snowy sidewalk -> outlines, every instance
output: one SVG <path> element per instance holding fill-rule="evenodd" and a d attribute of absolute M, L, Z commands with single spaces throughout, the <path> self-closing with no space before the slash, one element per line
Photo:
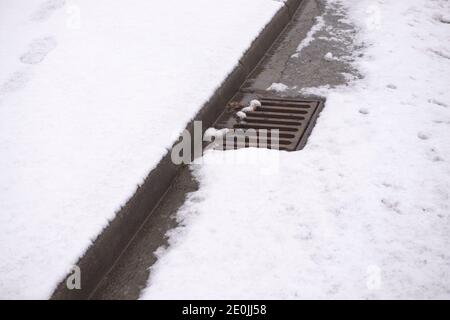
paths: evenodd
<path fill-rule="evenodd" d="M 3 0 L 0 5 L 0 165 L 0 298 L 48 298 L 58 283 L 125 202 L 173 143 L 185 126 L 233 68 L 259 32 L 283 4 L 272 0 L 224 0 L 154 1 L 136 0 L 128 1 L 114 0 Z"/>
<path fill-rule="evenodd" d="M 174 298 L 203 299 L 370 298 L 450 298 L 450 95 L 448 88 L 450 81 L 450 45 L 449 2 L 442 0 L 386 1 L 344 0 L 330 1 L 308 43 L 291 52 L 291 59 L 301 59 L 311 53 L 308 49 L 321 41 L 336 43 L 336 48 L 353 48 L 341 43 L 353 31 L 340 28 L 340 23 L 354 24 L 357 32 L 353 39 L 363 49 L 345 52 L 334 51 L 320 57 L 331 64 L 337 59 L 351 64 L 362 79 L 345 74 L 349 82 L 347 86 L 330 87 L 319 78 L 313 79 L 319 87 L 301 90 L 327 96 L 326 105 L 304 151 L 292 153 L 250 149 L 224 152 L 247 158 L 258 152 L 263 154 L 258 165 L 215 164 L 211 160 L 221 151 L 209 152 L 201 165 L 193 165 L 192 170 L 200 184 L 200 190 L 191 194 L 178 216 L 183 225 L 170 233 L 170 248 L 158 251 L 159 261 L 152 269 L 148 287 L 142 295 L 144 299 Z M 304 88 L 294 87 L 295 79 L 284 77 L 282 74 L 276 87 L 290 94 Z M 264 158 L 271 159 L 275 155 L 279 156 L 278 168 L 270 174 L 263 174 Z M 335 20 L 333 25 L 327 17 L 342 14 L 346 15 Z M 296 66 L 292 61 L 284 66 Z"/>

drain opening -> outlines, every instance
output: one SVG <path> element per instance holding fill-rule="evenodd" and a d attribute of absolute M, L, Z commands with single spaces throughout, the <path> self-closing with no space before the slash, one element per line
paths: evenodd
<path fill-rule="evenodd" d="M 214 149 L 222 150 L 237 149 L 249 147 L 254 147 L 276 149 L 290 151 L 295 151 L 303 148 L 319 114 L 323 107 L 323 101 L 310 99 L 290 99 L 269 97 L 265 97 L 258 100 L 253 100 L 257 105 L 252 108 L 243 108 L 240 113 L 241 119 L 233 124 L 231 132 L 225 135 L 223 141 Z"/>

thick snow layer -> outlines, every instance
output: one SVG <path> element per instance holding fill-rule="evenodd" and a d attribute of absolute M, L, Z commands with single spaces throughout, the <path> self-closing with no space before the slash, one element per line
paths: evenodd
<path fill-rule="evenodd" d="M 111 0 L 1 0 L 0 6 L 0 298 L 47 298 L 59 281 L 117 211 L 133 193 L 136 187 L 156 164 L 184 127 L 232 69 L 258 33 L 283 4 L 273 0 L 191 0 L 187 1 Z"/>
<path fill-rule="evenodd" d="M 365 76 L 346 87 L 332 89 L 325 87 L 311 90 L 328 96 L 326 105 L 304 151 L 290 153 L 265 150 L 266 157 L 259 157 L 260 162 L 244 165 L 237 161 L 207 163 L 220 151 L 208 151 L 204 163 L 191 167 L 200 184 L 200 190 L 190 195 L 178 215 L 182 225 L 171 232 L 169 249 L 158 251 L 159 260 L 152 269 L 149 285 L 141 298 L 248 298 L 450 298 L 450 90 L 450 26 L 441 20 L 439 14 L 450 10 L 449 2 L 436 0 L 392 1 L 348 0 L 340 2 L 348 7 L 348 15 L 359 29 L 358 36 L 367 46 L 354 64 Z M 278 169 L 263 175 L 264 159 L 279 153 Z M 247 158 L 256 153 L 255 149 L 222 152 Z"/>

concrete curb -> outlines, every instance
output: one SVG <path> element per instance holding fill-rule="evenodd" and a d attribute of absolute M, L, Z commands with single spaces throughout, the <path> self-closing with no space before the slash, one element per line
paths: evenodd
<path fill-rule="evenodd" d="M 95 290 L 98 285 L 127 247 L 133 237 L 147 218 L 157 206 L 179 171 L 180 167 L 172 163 L 170 150 L 146 178 L 143 184 L 139 187 L 121 210 L 117 213 L 115 217 L 96 239 L 77 263 L 81 270 L 81 290 L 69 290 L 66 286 L 66 278 L 61 281 L 53 293 L 51 299 L 88 299 Z M 253 42 L 250 47 L 243 55 L 238 64 L 222 83 L 209 100 L 200 110 L 192 121 L 187 125 L 186 129 L 193 133 L 193 121 L 202 120 L 204 130 L 213 124 L 215 120 L 219 117 L 228 101 L 232 98 L 286 26 L 303 0 L 287 0 L 284 5 L 273 17 Z"/>

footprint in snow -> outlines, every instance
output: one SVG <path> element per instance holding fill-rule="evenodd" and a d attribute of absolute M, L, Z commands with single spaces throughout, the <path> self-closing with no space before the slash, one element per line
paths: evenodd
<path fill-rule="evenodd" d="M 363 114 L 364 115 L 368 115 L 370 113 L 368 109 L 364 108 L 360 108 L 362 109 L 359 109 L 359 113 Z"/>
<path fill-rule="evenodd" d="M 381 185 L 386 188 L 398 191 L 399 190 L 403 189 L 401 185 L 399 185 L 392 183 L 388 182 L 384 181 L 386 182 L 382 182 Z"/>
<path fill-rule="evenodd" d="M 398 201 L 387 199 L 381 199 L 381 203 L 388 209 L 393 211 L 397 213 L 397 214 L 401 214 L 402 213 L 400 209 L 399 208 L 400 203 Z"/>
<path fill-rule="evenodd" d="M 66 0 L 48 0 L 44 2 L 43 2 L 36 11 L 32 14 L 30 19 L 33 21 L 38 21 L 38 22 L 47 20 L 55 10 L 59 9 L 65 6 Z"/>
<path fill-rule="evenodd" d="M 433 53 L 439 57 L 446 59 L 450 59 L 450 54 L 447 53 L 442 50 L 436 49 L 431 49 L 430 47 L 429 51 Z"/>
<path fill-rule="evenodd" d="M 51 37 L 44 37 L 46 38 L 37 39 L 33 40 L 29 47 L 28 51 L 20 57 L 20 61 L 25 64 L 37 64 L 43 61 L 49 52 L 53 50 L 57 45 L 57 43 L 55 39 Z"/>
<path fill-rule="evenodd" d="M 430 138 L 430 134 L 425 132 L 418 132 L 417 136 L 418 136 L 419 139 L 424 140 L 428 140 Z"/>
<path fill-rule="evenodd" d="M 450 15 L 445 16 L 441 14 L 438 14 L 434 16 L 434 19 L 439 22 L 446 24 L 450 24 Z"/>
<path fill-rule="evenodd" d="M 448 105 L 447 104 L 441 101 L 434 99 L 429 99 L 428 102 L 439 106 L 446 107 L 447 109 Z"/>
<path fill-rule="evenodd" d="M 299 223 L 297 232 L 296 237 L 297 238 L 301 240 L 309 240 L 313 238 L 312 233 L 310 229 L 307 225 L 301 224 L 300 225 Z"/>
<path fill-rule="evenodd" d="M 433 162 L 440 162 L 445 161 L 438 153 L 436 149 L 434 148 L 430 148 L 428 155 L 429 159 Z"/>
<path fill-rule="evenodd" d="M 393 90 L 397 89 L 397 86 L 393 84 L 388 84 L 386 87 Z"/>
<path fill-rule="evenodd" d="M 29 80 L 29 74 L 26 72 L 15 72 L 1 85 L 0 90 L 0 95 L 1 95 L 19 90 L 23 88 Z"/>

